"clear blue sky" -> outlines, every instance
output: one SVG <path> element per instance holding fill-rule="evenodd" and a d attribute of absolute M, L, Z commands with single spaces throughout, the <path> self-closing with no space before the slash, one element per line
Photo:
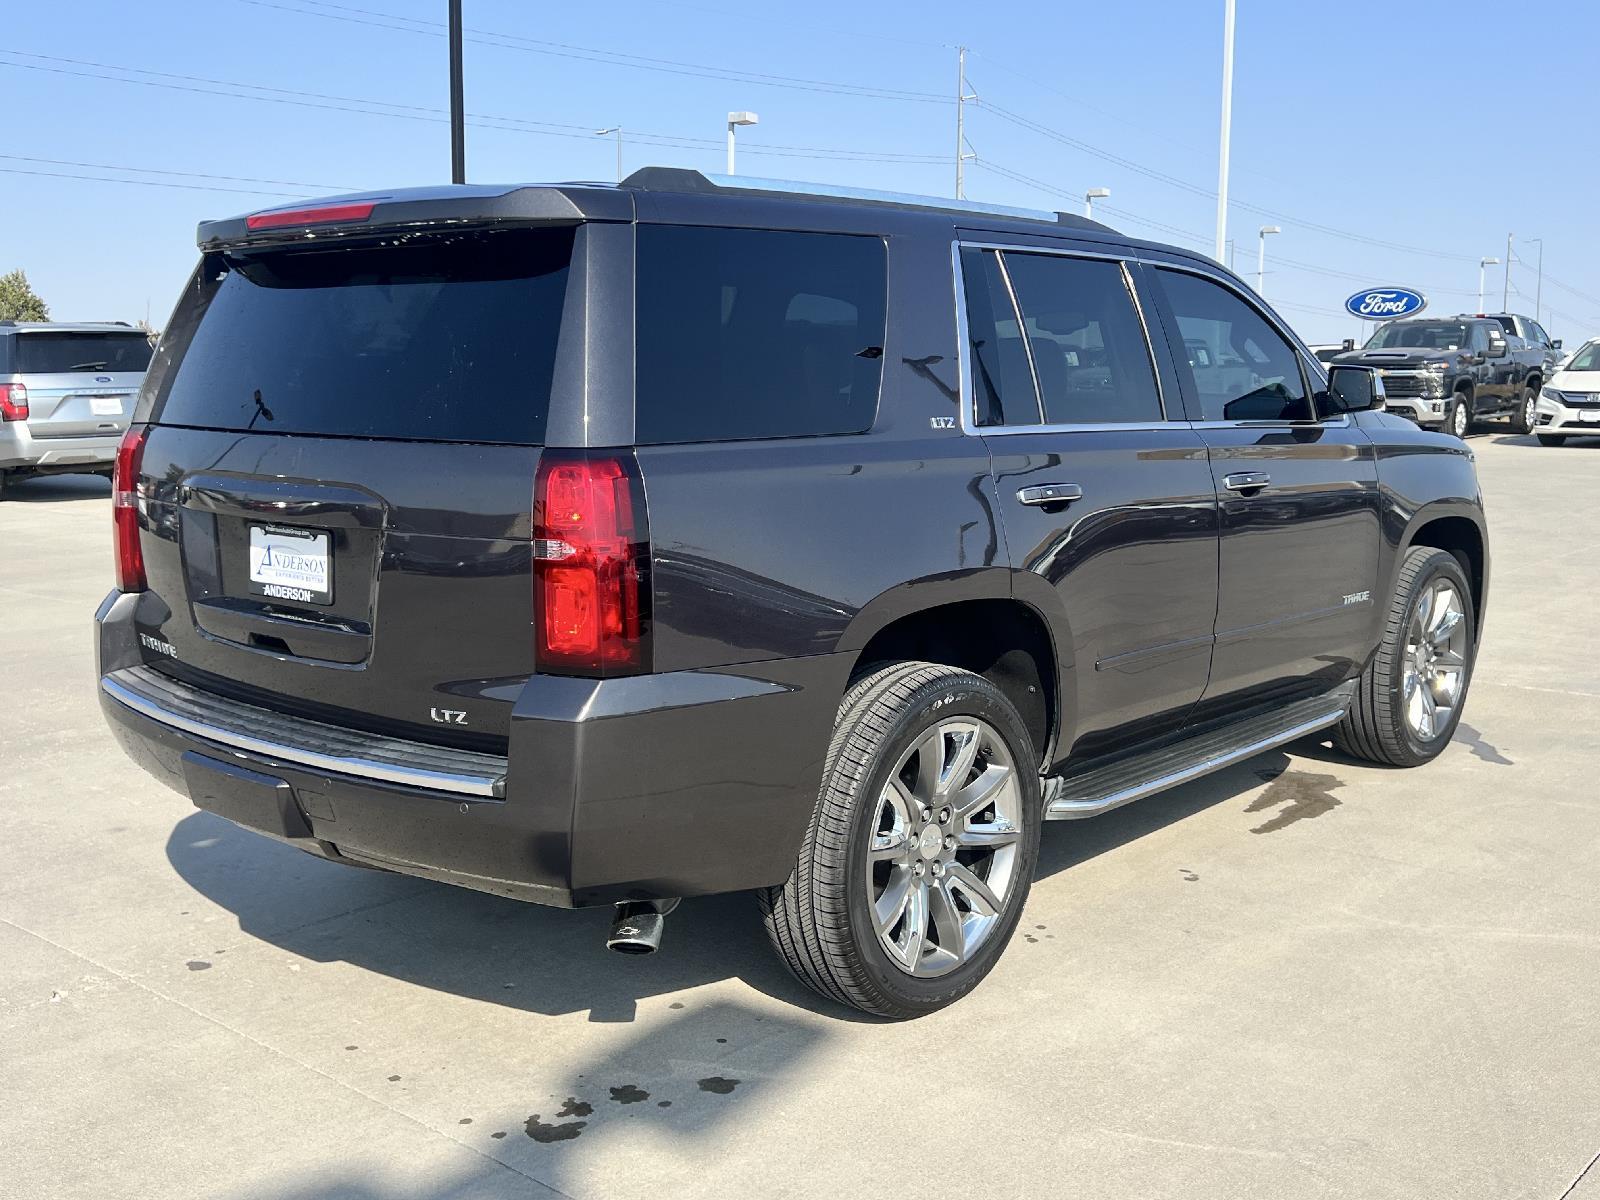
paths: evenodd
<path fill-rule="evenodd" d="M 970 46 L 969 198 L 1077 210 L 1086 187 L 1112 188 L 1098 215 L 1129 232 L 1210 249 L 1214 222 L 1223 0 L 977 3 L 738 5 L 732 0 L 618 0 L 592 5 L 465 0 L 469 178 L 477 182 L 612 177 L 615 147 L 589 130 L 623 124 L 627 169 L 655 162 L 721 170 L 725 112 L 752 108 L 762 123 L 740 134 L 740 172 L 949 195 L 953 182 L 956 45 Z M 447 180 L 445 0 L 163 0 L 155 2 L 8 4 L 0 38 L 0 104 L 9 119 L 0 152 L 0 272 L 21 265 L 60 319 L 150 319 L 161 325 L 193 260 L 195 221 L 280 203 L 280 198 Z M 1239 0 L 1230 233 L 1238 239 L 1237 269 L 1253 278 L 1259 225 L 1283 226 L 1268 243 L 1267 294 L 1313 342 L 1357 334 L 1340 303 L 1361 285 L 1417 285 L 1437 312 L 1475 305 L 1480 256 L 1505 257 L 1507 231 L 1545 239 L 1545 324 L 1571 344 L 1600 330 L 1599 160 L 1587 145 L 1600 91 L 1594 66 L 1600 11 L 1590 0 L 1535 0 L 1515 6 L 1478 0 L 1347 0 L 1339 5 Z M 1537 245 L 1518 241 L 1511 307 L 1533 312 Z M 1489 291 L 1498 307 L 1503 267 L 1489 268 Z"/>

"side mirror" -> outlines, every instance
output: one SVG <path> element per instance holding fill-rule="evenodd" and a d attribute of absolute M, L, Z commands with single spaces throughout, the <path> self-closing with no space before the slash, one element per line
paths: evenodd
<path fill-rule="evenodd" d="M 1328 405 L 1334 414 L 1364 411 L 1381 411 L 1387 406 L 1383 381 L 1374 368 L 1351 365 L 1334 365 L 1329 370 Z"/>
<path fill-rule="evenodd" d="M 1507 340 L 1503 338 L 1491 338 L 1489 344 L 1488 357 L 1496 359 L 1505 357 L 1509 351 L 1509 346 Z"/>
<path fill-rule="evenodd" d="M 1563 347 L 1563 343 L 1562 339 L 1558 338 L 1551 341 L 1552 349 L 1557 350 L 1561 350 Z"/>

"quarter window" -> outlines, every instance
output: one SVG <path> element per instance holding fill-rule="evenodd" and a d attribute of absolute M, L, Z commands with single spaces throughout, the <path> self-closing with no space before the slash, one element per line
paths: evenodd
<path fill-rule="evenodd" d="M 1275 420 L 1309 420 L 1313 414 L 1298 354 L 1260 313 L 1228 288 L 1186 272 L 1158 269 L 1186 350 L 1178 366 L 1189 374 L 1205 421 Z"/>
<path fill-rule="evenodd" d="M 980 426 L 1037 423 L 1041 417 L 1021 328 L 997 251 L 964 248 L 961 253 L 977 422 Z"/>
<path fill-rule="evenodd" d="M 879 238 L 821 233 L 643 225 L 637 232 L 636 441 L 651 444 L 848 434 L 870 429 L 876 414 L 885 337 L 887 266 L 885 243 Z"/>

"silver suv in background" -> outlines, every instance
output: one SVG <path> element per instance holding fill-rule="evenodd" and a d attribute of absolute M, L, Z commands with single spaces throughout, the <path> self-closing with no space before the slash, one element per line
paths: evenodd
<path fill-rule="evenodd" d="M 13 322 L 0 320 L 0 497 L 11 480 L 28 475 L 68 473 L 110 473 L 119 441 L 128 426 L 135 399 L 151 357 L 151 346 L 143 330 L 120 323 Z"/>

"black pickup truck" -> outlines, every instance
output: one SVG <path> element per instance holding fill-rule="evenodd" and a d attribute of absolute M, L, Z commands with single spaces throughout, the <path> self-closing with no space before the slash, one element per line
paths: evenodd
<path fill-rule="evenodd" d="M 1460 441 L 1385 412 L 1371 368 L 1321 365 L 1248 286 L 1209 259 L 1068 216 L 872 194 L 839 195 L 648 168 L 616 187 L 589 184 L 401 190 L 299 205 L 201 226 L 202 260 L 168 325 L 115 469 L 116 585 L 96 615 L 103 713 L 133 759 L 206 810 L 319 856 L 562 907 L 617 904 L 611 946 L 649 952 L 679 897 L 753 889 L 775 948 L 798 978 L 836 1002 L 898 1019 L 935 1011 L 977 985 L 1011 939 L 1029 892 L 1044 822 L 1088 818 L 1310 734 L 1390 767 L 1426 764 L 1451 741 L 1470 685 L 1490 568 L 1473 456 Z"/>
<path fill-rule="evenodd" d="M 1443 427 L 1459 437 L 1466 437 L 1480 418 L 1507 417 L 1516 433 L 1528 433 L 1534 425 L 1534 409 L 1546 372 L 1546 349 L 1507 335 L 1502 322 L 1492 317 L 1465 317 L 1399 319 L 1383 324 L 1361 349 L 1336 357 L 1334 363 L 1375 367 L 1383 378 L 1389 410 L 1406 415 L 1424 427 Z"/>

